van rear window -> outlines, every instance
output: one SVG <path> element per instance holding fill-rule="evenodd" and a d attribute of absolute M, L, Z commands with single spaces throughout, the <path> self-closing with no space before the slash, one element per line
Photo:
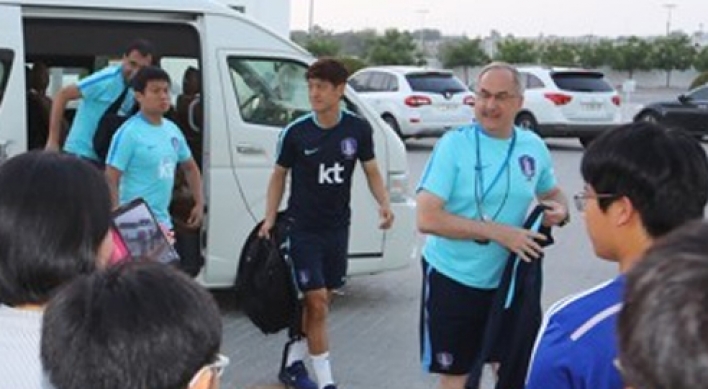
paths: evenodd
<path fill-rule="evenodd" d="M 412 74 L 406 75 L 406 78 L 409 83 L 412 90 L 416 92 L 439 93 L 439 94 L 448 93 L 457 93 L 465 91 L 467 89 L 461 81 L 451 74 L 441 73 L 424 73 L 420 74 Z"/>
<path fill-rule="evenodd" d="M 612 86 L 606 81 L 601 73 L 591 72 L 584 73 L 564 72 L 554 73 L 551 75 L 555 83 L 559 89 L 574 92 L 609 92 L 613 91 Z"/>

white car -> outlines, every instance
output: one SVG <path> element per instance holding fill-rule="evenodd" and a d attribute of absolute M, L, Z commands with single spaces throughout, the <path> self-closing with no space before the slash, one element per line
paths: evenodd
<path fill-rule="evenodd" d="M 349 84 L 363 100 L 367 102 L 394 130 L 402 139 L 440 136 L 450 129 L 471 123 L 474 119 L 474 94 L 450 71 L 417 67 L 397 66 L 381 66 L 361 69 L 350 77 Z"/>
<path fill-rule="evenodd" d="M 535 131 L 542 137 L 577 137 L 585 147 L 603 131 L 621 124 L 620 97 L 601 72 L 569 68 L 539 67 L 518 67 L 525 89 L 523 106 L 516 118 L 516 124 Z"/>

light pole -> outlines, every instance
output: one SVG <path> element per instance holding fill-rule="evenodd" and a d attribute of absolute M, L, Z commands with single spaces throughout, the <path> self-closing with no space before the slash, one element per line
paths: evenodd
<path fill-rule="evenodd" d="M 670 35 L 671 22 L 672 12 L 674 8 L 676 8 L 677 5 L 673 3 L 666 3 L 661 5 L 667 9 L 666 36 Z"/>
<path fill-rule="evenodd" d="M 311 39 L 311 36 L 312 38 L 314 23 L 313 25 L 314 15 L 314 0 L 310 0 L 309 5 L 308 29 L 308 33 Z"/>
<path fill-rule="evenodd" d="M 421 15 L 421 25 L 419 34 L 419 42 L 421 48 L 421 52 L 425 57 L 425 40 L 424 36 L 425 26 L 425 18 L 429 11 L 428 9 L 420 9 L 415 12 Z"/>

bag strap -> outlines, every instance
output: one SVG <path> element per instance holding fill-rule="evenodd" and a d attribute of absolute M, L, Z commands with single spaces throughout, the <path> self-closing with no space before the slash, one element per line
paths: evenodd
<path fill-rule="evenodd" d="M 104 114 L 117 114 L 121 106 L 124 102 L 124 100 L 130 87 L 131 86 L 125 86 L 125 87 L 119 96 L 107 109 Z"/>

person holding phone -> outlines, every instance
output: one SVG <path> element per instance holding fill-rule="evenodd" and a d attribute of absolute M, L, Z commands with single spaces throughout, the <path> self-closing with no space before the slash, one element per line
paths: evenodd
<path fill-rule="evenodd" d="M 166 229 L 171 230 L 173 226 L 169 211 L 169 206 L 174 184 L 176 167 L 182 169 L 194 199 L 194 205 L 191 209 L 187 224 L 192 227 L 200 227 L 203 217 L 204 205 L 201 174 L 182 133 L 177 125 L 163 116 L 170 108 L 170 79 L 168 74 L 160 68 L 149 66 L 140 70 L 133 79 L 133 87 L 136 99 L 140 106 L 140 112 L 124 123 L 113 137 L 106 161 L 106 175 L 111 191 L 114 208 L 138 198 L 144 198 L 157 219 Z"/>
<path fill-rule="evenodd" d="M 35 389 L 42 387 L 44 374 L 39 360 L 41 325 L 45 306 L 56 292 L 76 277 L 92 272 L 108 263 L 113 247 L 109 228 L 111 223 L 109 190 L 101 173 L 86 162 L 67 154 L 34 151 L 13 157 L 0 166 L 0 388 Z"/>

